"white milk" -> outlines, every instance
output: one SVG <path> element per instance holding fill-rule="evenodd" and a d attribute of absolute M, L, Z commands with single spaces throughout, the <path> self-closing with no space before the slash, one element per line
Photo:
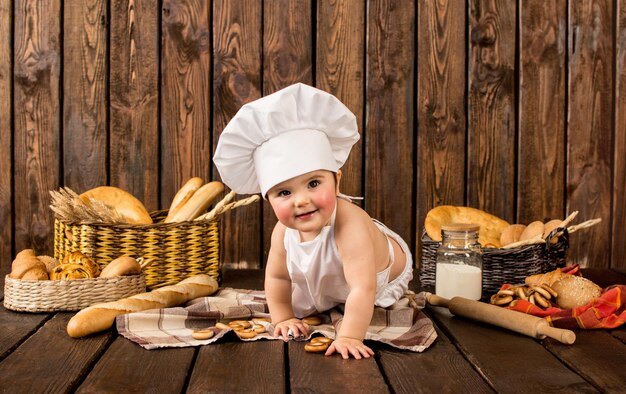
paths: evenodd
<path fill-rule="evenodd" d="M 449 299 L 453 297 L 458 296 L 478 301 L 481 297 L 482 281 L 482 271 L 479 267 L 463 264 L 438 263 L 436 266 L 436 294 L 442 297 Z"/>

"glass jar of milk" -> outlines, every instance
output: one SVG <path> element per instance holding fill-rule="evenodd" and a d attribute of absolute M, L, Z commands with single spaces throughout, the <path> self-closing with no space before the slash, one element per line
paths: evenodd
<path fill-rule="evenodd" d="M 442 242 L 436 253 L 436 294 L 447 299 L 458 296 L 474 300 L 480 300 L 482 293 L 482 250 L 478 238 L 479 225 L 452 223 L 447 225 L 442 225 Z"/>

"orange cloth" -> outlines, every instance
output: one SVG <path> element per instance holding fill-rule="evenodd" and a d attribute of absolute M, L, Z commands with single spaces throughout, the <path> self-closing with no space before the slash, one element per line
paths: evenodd
<path fill-rule="evenodd" d="M 571 309 L 562 309 L 553 306 L 546 309 L 543 309 L 525 300 L 518 300 L 516 304 L 506 308 L 545 318 L 551 326 L 567 329 L 610 329 L 618 327 L 626 322 L 626 285 L 614 285 L 608 287 L 603 290 L 601 296 L 594 299 L 586 305 Z M 564 273 L 575 275 L 579 275 L 579 267 L 577 263 L 576 265 L 565 267 L 561 269 Z M 502 288 L 510 287 L 510 285 L 506 284 Z"/>
<path fill-rule="evenodd" d="M 546 318 L 550 325 L 560 328 L 571 329 L 610 329 L 618 327 L 626 322 L 626 285 L 614 285 L 604 289 L 602 295 L 586 305 L 571 309 L 562 309 L 555 307 L 550 307 L 544 310 L 525 300 L 520 300 L 513 306 L 507 308 L 514 310 Z"/>

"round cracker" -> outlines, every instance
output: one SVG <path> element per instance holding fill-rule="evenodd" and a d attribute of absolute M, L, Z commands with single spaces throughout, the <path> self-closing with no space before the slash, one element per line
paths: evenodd
<path fill-rule="evenodd" d="M 535 221 L 531 223 L 530 223 L 522 233 L 520 236 L 519 241 L 523 241 L 529 239 L 534 238 L 538 236 L 542 236 L 545 227 L 542 221 Z"/>
<path fill-rule="evenodd" d="M 519 241 L 521 235 L 527 226 L 522 224 L 513 224 L 503 229 L 500 239 L 501 246 L 505 246 L 512 243 Z"/>

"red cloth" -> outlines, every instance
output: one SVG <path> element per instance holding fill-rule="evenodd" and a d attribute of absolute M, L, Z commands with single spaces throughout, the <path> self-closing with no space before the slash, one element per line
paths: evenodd
<path fill-rule="evenodd" d="M 604 289 L 600 297 L 594 299 L 586 305 L 571 309 L 561 309 L 557 307 L 550 307 L 545 310 L 525 300 L 520 300 L 513 306 L 506 308 L 545 318 L 551 326 L 567 329 L 610 329 L 618 327 L 626 322 L 626 285 L 613 285 Z M 566 267 L 561 271 L 571 274 L 579 274 L 579 269 L 577 264 L 576 266 Z M 504 285 L 503 288 L 509 287 L 509 285 Z"/>

